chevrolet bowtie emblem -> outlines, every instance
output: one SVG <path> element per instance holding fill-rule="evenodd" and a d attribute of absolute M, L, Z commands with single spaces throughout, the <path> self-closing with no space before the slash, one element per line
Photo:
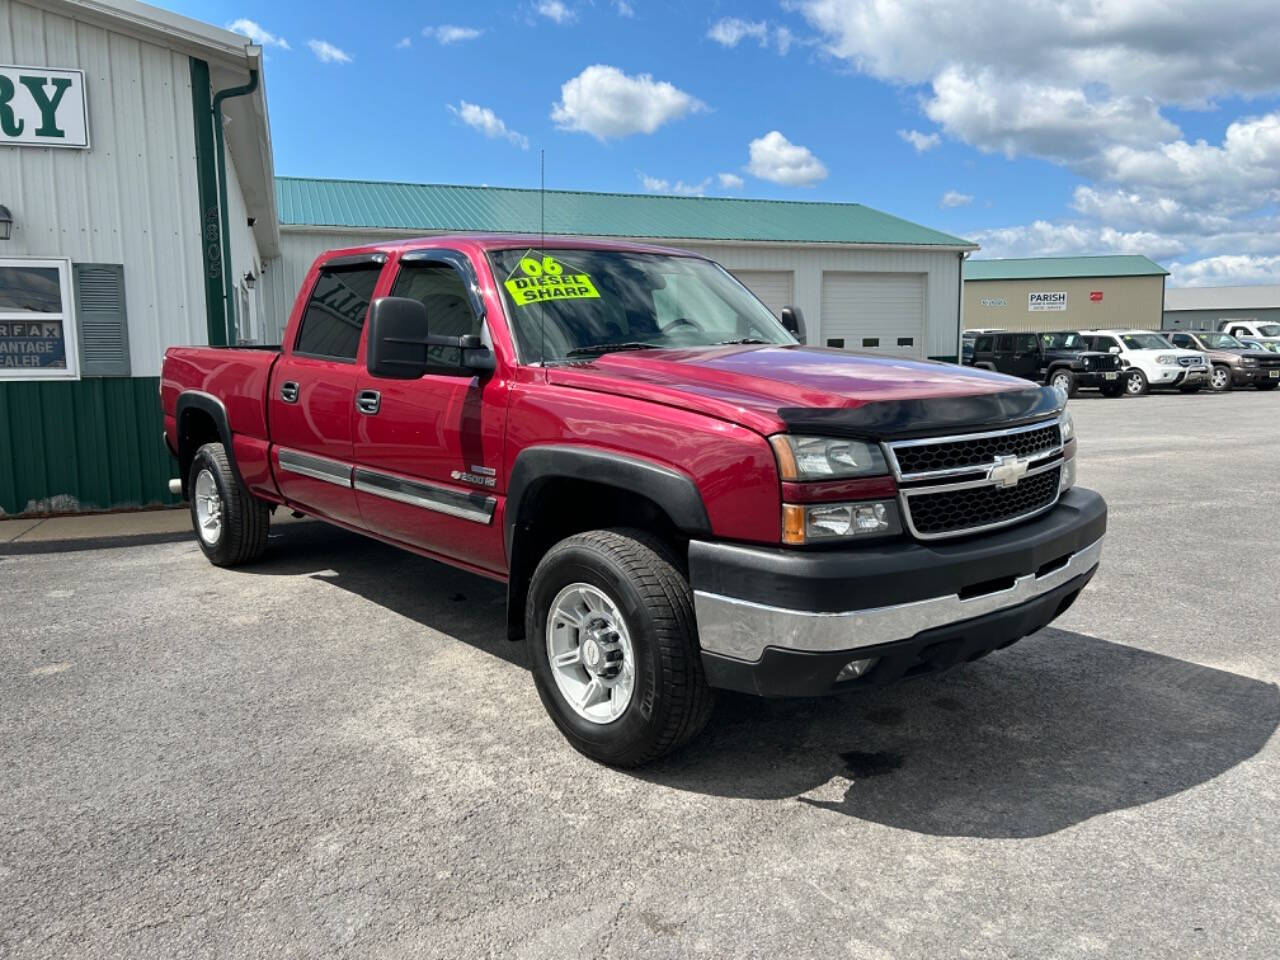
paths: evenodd
<path fill-rule="evenodd" d="M 1017 485 L 1020 480 L 1028 471 L 1030 460 L 1011 455 L 996 456 L 995 464 L 988 470 L 987 479 L 1001 487 L 1012 487 Z"/>

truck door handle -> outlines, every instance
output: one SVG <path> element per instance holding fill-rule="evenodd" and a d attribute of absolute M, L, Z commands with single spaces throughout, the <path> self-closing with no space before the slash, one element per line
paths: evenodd
<path fill-rule="evenodd" d="M 299 395 L 299 387 L 296 381 L 286 381 L 281 384 L 280 389 L 280 395 L 283 402 L 292 404 L 297 403 Z"/>
<path fill-rule="evenodd" d="M 356 406 L 359 412 L 368 415 L 374 415 L 378 413 L 380 409 L 380 393 L 375 390 L 362 390 L 357 394 L 356 401 Z"/>

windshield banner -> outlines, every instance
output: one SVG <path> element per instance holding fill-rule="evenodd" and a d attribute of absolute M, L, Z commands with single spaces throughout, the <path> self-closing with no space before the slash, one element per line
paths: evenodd
<path fill-rule="evenodd" d="M 559 300 L 597 298 L 601 297 L 588 274 L 566 270 L 562 264 L 550 256 L 539 257 L 530 249 L 521 260 L 518 270 L 514 270 L 503 283 L 517 306 Z"/>

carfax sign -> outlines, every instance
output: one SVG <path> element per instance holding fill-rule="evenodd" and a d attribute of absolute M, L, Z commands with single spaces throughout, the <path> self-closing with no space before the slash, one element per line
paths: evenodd
<path fill-rule="evenodd" d="M 90 146 L 83 71 L 75 70 L 0 65 L 0 145 L 50 147 L 86 148 Z"/>
<path fill-rule="evenodd" d="M 1033 312 L 1061 312 L 1067 310 L 1067 294 L 1064 290 L 1055 292 L 1029 292 L 1028 297 L 1028 311 Z"/>

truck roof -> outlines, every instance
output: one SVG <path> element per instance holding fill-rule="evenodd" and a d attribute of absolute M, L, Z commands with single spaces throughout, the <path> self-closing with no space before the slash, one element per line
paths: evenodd
<path fill-rule="evenodd" d="M 488 251 L 523 247 L 557 249 L 577 249 L 690 256 L 707 259 L 700 254 L 677 248 L 613 239 L 573 236 L 509 233 L 432 235 L 387 241 L 325 251 L 322 257 L 326 261 L 336 257 L 372 253 L 403 253 L 413 250 L 446 247 L 466 253 L 482 254 Z"/>

